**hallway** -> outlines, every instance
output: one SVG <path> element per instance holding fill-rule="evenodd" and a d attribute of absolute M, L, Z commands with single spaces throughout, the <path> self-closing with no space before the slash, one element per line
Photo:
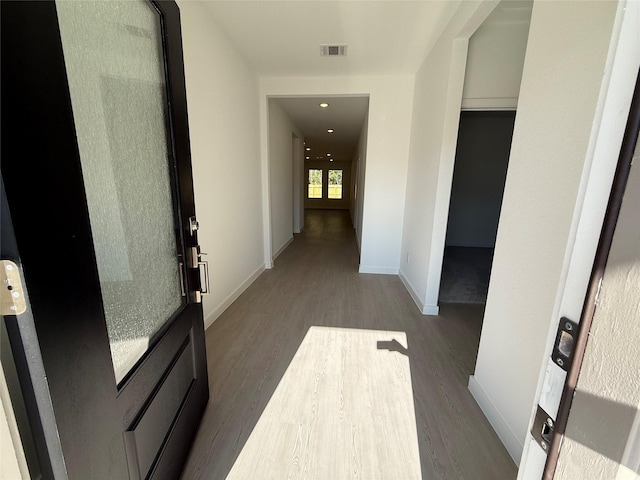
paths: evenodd
<path fill-rule="evenodd" d="M 517 476 L 514 464 L 467 389 L 469 375 L 473 373 L 482 320 L 482 305 L 443 305 L 439 317 L 423 317 L 397 276 L 358 274 L 358 250 L 347 210 L 306 210 L 305 229 L 276 260 L 274 268 L 263 273 L 206 331 L 211 398 L 182 476 L 183 480 L 231 478 L 249 480 L 296 478 L 339 479 L 347 478 L 512 480 Z"/>

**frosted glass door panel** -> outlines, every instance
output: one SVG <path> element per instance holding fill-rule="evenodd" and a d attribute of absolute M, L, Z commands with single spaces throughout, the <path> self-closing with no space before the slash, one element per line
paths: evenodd
<path fill-rule="evenodd" d="M 173 196 L 171 187 L 167 124 L 165 79 L 159 15 L 153 6 L 143 1 L 83 1 L 63 0 L 56 3 L 68 76 L 98 270 L 116 380 L 120 382 L 147 350 L 153 337 L 183 304 L 180 281 Z"/>

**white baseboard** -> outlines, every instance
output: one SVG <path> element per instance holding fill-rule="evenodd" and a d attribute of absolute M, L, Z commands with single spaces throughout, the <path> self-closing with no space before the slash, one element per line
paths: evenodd
<path fill-rule="evenodd" d="M 425 305 L 420 298 L 411 284 L 401 271 L 397 274 L 405 287 L 416 304 L 418 308 L 423 315 L 437 316 L 439 312 L 439 308 L 438 305 Z"/>
<path fill-rule="evenodd" d="M 408 292 L 416 304 L 421 313 L 424 305 L 415 290 L 411 284 L 401 271 L 398 274 L 398 275 Z"/>
<path fill-rule="evenodd" d="M 439 314 L 439 306 L 437 305 L 424 305 L 421 311 L 423 315 L 436 316 Z"/>
<path fill-rule="evenodd" d="M 207 315 L 204 321 L 204 328 L 205 330 L 212 325 L 219 316 L 243 293 L 265 270 L 265 265 L 262 265 L 253 273 L 239 286 L 229 295 L 223 301 L 214 311 Z"/>
<path fill-rule="evenodd" d="M 273 261 L 275 261 L 280 254 L 294 241 L 294 237 L 293 236 L 273 255 L 272 260 Z"/>
<path fill-rule="evenodd" d="M 367 266 L 360 265 L 359 269 L 359 273 L 373 274 L 398 275 L 398 268 L 389 267 Z"/>
<path fill-rule="evenodd" d="M 469 378 L 468 388 L 472 395 L 504 445 L 514 462 L 518 465 L 520 461 L 524 445 L 517 437 L 499 412 L 495 407 L 480 384 L 477 381 L 472 374 Z"/>

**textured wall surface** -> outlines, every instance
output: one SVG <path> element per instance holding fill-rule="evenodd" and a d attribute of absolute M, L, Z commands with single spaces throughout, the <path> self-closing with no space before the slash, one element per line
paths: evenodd
<path fill-rule="evenodd" d="M 637 209 L 640 204 L 640 157 L 636 151 L 608 261 L 583 363 L 556 472 L 560 479 L 581 479 L 600 478 L 623 480 L 640 478 L 640 363 L 640 218 Z"/>

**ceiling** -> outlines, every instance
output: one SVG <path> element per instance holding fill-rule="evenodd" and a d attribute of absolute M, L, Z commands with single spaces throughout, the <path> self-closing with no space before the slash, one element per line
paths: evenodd
<path fill-rule="evenodd" d="M 358 143 L 364 120 L 368 112 L 369 97 L 346 97 L 300 97 L 269 99 L 278 102 L 304 134 L 305 146 L 310 149 L 304 153 L 311 160 L 325 160 L 350 161 Z M 318 106 L 323 101 L 330 105 L 324 109 Z M 329 133 L 327 129 L 333 129 L 334 133 Z"/>
<path fill-rule="evenodd" d="M 235 46 L 250 68 L 260 76 L 321 76 L 386 75 L 415 74 L 429 51 L 463 0 L 206 0 L 205 4 L 220 28 Z M 368 97 L 300 98 L 276 99 L 304 134 L 307 145 L 311 147 L 310 158 L 331 153 L 334 158 L 349 160 L 355 150 L 363 122 L 368 110 Z M 518 19 L 528 10 L 517 7 L 532 0 L 511 0 L 502 2 L 492 16 L 499 21 Z M 347 45 L 346 56 L 321 56 L 321 45 Z M 330 108 L 322 109 L 317 106 L 323 99 L 330 103 Z M 332 134 L 327 133 L 328 127 L 336 131 Z"/>
<path fill-rule="evenodd" d="M 457 0 L 417 0 L 412 1 L 392 0 L 348 0 L 344 1 L 324 0 L 208 0 L 206 4 L 221 28 L 235 45 L 251 67 L 261 76 L 383 75 L 412 74 L 416 72 L 429 49 L 437 39 L 461 2 Z M 319 48 L 321 44 L 348 44 L 347 55 L 343 57 L 321 57 Z"/>

